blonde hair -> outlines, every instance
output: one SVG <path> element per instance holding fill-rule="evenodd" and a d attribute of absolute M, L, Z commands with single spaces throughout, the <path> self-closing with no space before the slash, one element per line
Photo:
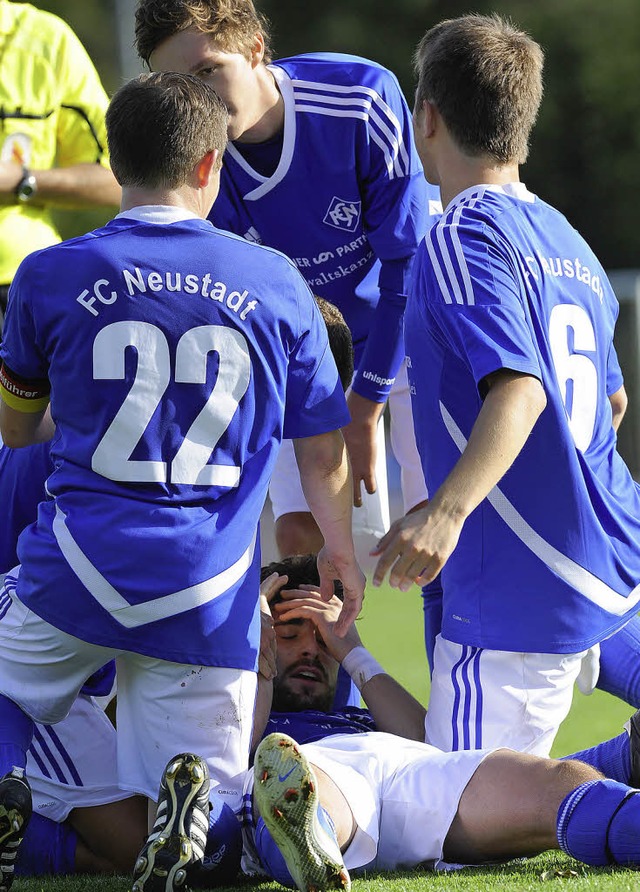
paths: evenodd
<path fill-rule="evenodd" d="M 253 45 L 256 33 L 260 32 L 263 36 L 265 48 L 264 60 L 267 64 L 271 59 L 269 24 L 265 16 L 258 12 L 252 0 L 139 0 L 135 15 L 135 44 L 138 54 L 147 65 L 152 54 L 163 41 L 188 28 L 193 27 L 220 43 L 223 50 L 230 52 L 240 52 L 248 56 Z"/>

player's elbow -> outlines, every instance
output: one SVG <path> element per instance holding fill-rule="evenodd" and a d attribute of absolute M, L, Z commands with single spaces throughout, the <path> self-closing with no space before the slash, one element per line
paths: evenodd
<path fill-rule="evenodd" d="M 343 436 L 339 430 L 329 432 L 305 438 L 294 440 L 294 447 L 299 470 L 302 476 L 308 475 L 324 477 L 333 473 L 340 469 L 345 460 L 345 448 Z"/>
<path fill-rule="evenodd" d="M 30 445 L 35 442 L 36 424 L 36 420 L 26 413 L 18 412 L 0 401 L 0 435 L 4 444 L 9 447 L 14 448 L 20 448 Z"/>
<path fill-rule="evenodd" d="M 33 442 L 24 432 L 10 426 L 4 425 L 0 425 L 0 436 L 1 434 L 3 444 L 12 448 L 21 448 L 29 445 Z"/>

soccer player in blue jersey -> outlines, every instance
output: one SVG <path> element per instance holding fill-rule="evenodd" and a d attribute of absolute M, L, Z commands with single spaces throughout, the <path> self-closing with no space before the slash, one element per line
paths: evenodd
<path fill-rule="evenodd" d="M 640 599 L 640 493 L 617 451 L 613 417 L 625 392 L 612 338 L 619 305 L 595 254 L 561 214 L 527 190 L 518 175 L 542 95 L 543 52 L 534 41 L 497 17 L 468 16 L 440 24 L 426 34 L 415 55 L 418 78 L 414 116 L 415 139 L 428 178 L 440 186 L 446 210 L 419 248 L 405 324 L 415 425 L 431 500 L 428 507 L 397 523 L 379 543 L 375 583 L 389 574 L 390 583 L 405 590 L 415 581 L 428 582 L 442 569 L 443 605 L 442 632 L 437 641 L 426 739 L 445 750 L 504 745 L 546 755 L 569 706 L 585 650 L 620 629 L 637 612 Z"/>
<path fill-rule="evenodd" d="M 352 55 L 317 53 L 272 61 L 267 23 L 250 0 L 139 0 L 136 15 L 136 45 L 141 58 L 154 70 L 175 70 L 193 73 L 213 85 L 229 109 L 229 143 L 223 167 L 220 192 L 210 216 L 217 226 L 283 251 L 294 261 L 314 292 L 338 306 L 352 331 L 356 371 L 348 401 L 352 420 L 345 430 L 355 484 L 354 530 L 368 548 L 389 525 L 383 431 L 378 421 L 389 396 L 392 446 L 401 466 L 405 511 L 426 499 L 423 475 L 413 436 L 409 394 L 403 365 L 402 322 L 412 258 L 432 215 L 440 209 L 438 190 L 426 185 L 413 141 L 409 111 L 395 76 L 378 64 Z M 323 542 L 298 481 L 291 444 L 283 446 L 270 488 L 279 552 L 291 554 L 317 550 Z"/>
<path fill-rule="evenodd" d="M 443 859 L 465 864 L 499 860 L 557 847 L 589 864 L 636 864 L 639 858 L 640 799 L 629 781 L 634 777 L 628 734 L 600 746 L 602 751 L 617 751 L 616 780 L 607 779 L 575 757 L 594 762 L 594 752 L 579 754 L 561 762 L 506 750 L 443 753 L 423 743 L 425 709 L 384 670 L 362 645 L 354 626 L 342 639 L 333 633 L 341 602 L 321 600 L 312 555 L 279 561 L 263 569 L 263 593 L 273 615 L 277 639 L 277 675 L 260 679 L 256 735 L 268 734 L 256 751 L 254 774 L 245 783 L 245 870 L 268 874 L 284 884 L 304 890 L 349 887 L 348 870 L 406 869 Z M 332 705 L 339 662 L 357 682 L 369 709 L 333 709 Z"/>
<path fill-rule="evenodd" d="M 204 219 L 218 190 L 220 161 L 226 143 L 227 111 L 211 89 L 197 79 L 175 73 L 138 78 L 116 93 L 108 113 L 112 166 L 123 189 L 123 212 L 102 230 L 29 256 L 15 277 L 2 347 L 0 426 L 6 444 L 18 446 L 51 438 L 55 472 L 47 482 L 51 496 L 20 540 L 21 566 L 9 619 L 3 625 L 0 664 L 0 774 L 13 773 L 1 782 L 0 841 L 3 852 L 14 851 L 28 807 L 28 792 L 22 773 L 35 719 L 52 724 L 64 717 L 86 677 L 115 655 L 119 658 L 118 751 L 120 786 L 155 800 L 163 767 L 178 747 L 203 753 L 205 761 L 185 767 L 196 797 L 209 765 L 221 800 L 234 804 L 240 792 L 233 780 L 247 763 L 259 641 L 257 525 L 281 436 L 293 435 L 304 483 L 326 542 L 321 559 L 323 582 L 329 593 L 333 576 L 341 578 L 348 593 L 342 620 L 345 630 L 359 610 L 364 585 L 351 542 L 351 483 L 340 428 L 349 417 L 321 315 L 302 277 L 284 256 L 219 231 Z M 168 856 L 172 875 L 188 866 L 199 846 L 195 836 Z M 164 853 L 146 849 L 136 879 L 141 890 Z M 168 827 L 179 817 L 169 809 L 164 818 Z"/>
<path fill-rule="evenodd" d="M 567 766 L 513 753 L 442 754 L 422 744 L 425 710 L 409 693 L 390 677 L 366 650 L 353 626 L 343 639 L 334 634 L 341 607 L 339 599 L 322 600 L 314 555 L 286 559 L 261 569 L 263 615 L 275 629 L 277 674 L 261 672 L 255 743 L 263 732 L 271 737 L 259 751 L 256 796 L 265 805 L 262 784 L 266 759 L 295 757 L 280 772 L 282 780 L 266 787 L 266 821 L 277 807 L 293 832 L 309 814 L 309 803 L 299 811 L 289 811 L 294 793 L 318 774 L 322 799 L 340 834 L 357 822 L 360 831 L 345 849 L 345 860 L 351 869 L 415 866 L 417 860 L 457 856 L 463 863 L 533 851 L 557 845 L 552 838 L 554 826 L 560 829 L 565 850 L 592 863 L 603 863 L 603 833 L 611 817 L 612 858 L 626 864 L 639 856 L 634 842 L 625 854 L 622 837 L 626 827 L 633 832 L 640 816 L 634 803 L 619 825 L 611 814 L 612 805 L 627 809 L 624 799 L 639 768 L 632 763 L 633 736 L 623 735 L 585 753 L 573 755 L 610 774 L 615 782 L 596 783 L 602 775 L 574 762 Z M 190 871 L 189 883 L 209 887 L 232 882 L 241 862 L 240 823 L 219 810 L 207 836 L 206 873 Z M 284 844 L 293 869 L 318 864 L 321 872 L 312 876 L 317 888 L 348 882 L 342 858 L 322 811 L 313 833 L 298 836 L 305 846 Z M 246 776 L 244 851 L 247 872 L 265 872 L 290 885 L 289 873 L 261 818 L 255 821 L 251 807 L 252 776 Z M 49 821 L 35 836 L 31 823 L 21 847 L 22 873 L 39 873 L 43 858 L 53 872 L 69 871 L 73 863 L 49 855 L 70 833 Z M 89 726 L 86 713 L 75 713 L 76 735 L 69 738 L 68 765 L 82 764 L 87 735 L 108 763 L 114 728 Z M 49 811 L 63 808 L 69 797 L 65 784 L 52 781 L 42 760 L 33 765 L 34 793 Z M 357 680 L 369 709 L 334 707 L 339 661 Z M 107 836 L 111 829 L 108 814 L 95 812 L 93 828 Z M 593 844 L 586 843 L 590 808 L 605 810 L 596 820 Z M 557 809 L 566 788 L 586 781 L 589 785 Z M 301 759 L 289 743 L 292 736 L 305 745 Z M 471 771 L 469 794 L 461 795 L 461 787 Z M 346 799 L 342 800 L 331 785 L 337 779 Z M 305 843 L 311 842 L 316 857 L 312 860 Z M 72 793 L 82 803 L 82 789 Z"/>

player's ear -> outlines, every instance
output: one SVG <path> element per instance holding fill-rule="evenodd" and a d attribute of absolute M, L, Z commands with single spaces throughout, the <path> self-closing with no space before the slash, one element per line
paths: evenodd
<path fill-rule="evenodd" d="M 434 104 L 425 98 L 422 102 L 422 106 L 420 120 L 423 135 L 428 138 L 434 134 L 436 127 L 437 119 L 438 115 L 437 110 Z"/>
<path fill-rule="evenodd" d="M 201 188 L 206 188 L 209 184 L 212 175 L 216 173 L 219 168 L 217 164 L 219 155 L 218 150 L 214 149 L 206 153 L 196 166 L 196 173 L 198 184 Z"/>
<path fill-rule="evenodd" d="M 250 60 L 252 68 L 256 68 L 260 64 L 261 64 L 264 58 L 265 46 L 264 38 L 261 32 L 256 32 L 253 39 L 253 42 L 250 49 Z"/>

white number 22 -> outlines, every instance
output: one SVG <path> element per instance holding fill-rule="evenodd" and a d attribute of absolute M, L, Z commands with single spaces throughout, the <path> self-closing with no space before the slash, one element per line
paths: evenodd
<path fill-rule="evenodd" d="M 584 453 L 592 440 L 597 410 L 598 388 L 597 370 L 593 361 L 583 353 L 569 352 L 569 329 L 573 330 L 573 345 L 575 350 L 596 353 L 596 343 L 593 325 L 586 311 L 580 306 L 569 304 L 559 304 L 554 307 L 550 315 L 549 328 L 550 345 L 556 374 L 567 413 L 570 429 L 577 448 Z M 568 380 L 573 382 L 571 406 L 568 406 Z"/>
<path fill-rule="evenodd" d="M 251 367 L 247 342 L 241 333 L 223 326 L 209 325 L 193 328 L 184 333 L 177 344 L 175 362 L 175 383 L 206 384 L 208 354 L 215 351 L 219 356 L 219 370 L 215 384 L 205 404 L 195 418 L 169 466 L 163 461 L 130 459 L 131 455 L 151 420 L 171 380 L 171 362 L 169 345 L 163 332 L 154 325 L 143 322 L 121 321 L 106 326 L 96 336 L 93 347 L 93 379 L 123 380 L 125 376 L 125 351 L 128 346 L 137 350 L 137 366 L 134 381 L 125 399 L 99 443 L 92 457 L 92 469 L 106 478 L 123 482 L 164 483 L 234 487 L 238 485 L 241 468 L 233 465 L 207 464 L 212 452 L 228 427 L 249 384 Z"/>

